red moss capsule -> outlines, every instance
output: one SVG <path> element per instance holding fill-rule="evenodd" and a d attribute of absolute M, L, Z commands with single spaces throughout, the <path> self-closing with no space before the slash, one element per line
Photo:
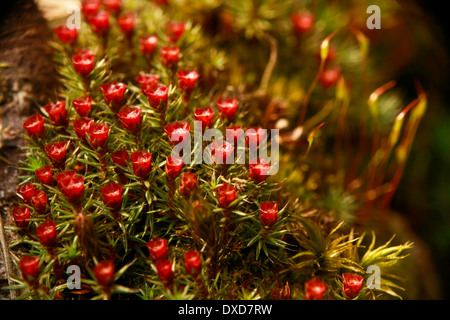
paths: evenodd
<path fill-rule="evenodd" d="M 249 165 L 249 178 L 253 179 L 256 183 L 260 183 L 265 181 L 267 177 L 268 172 L 270 168 L 270 164 L 262 158 L 258 163 Z"/>
<path fill-rule="evenodd" d="M 111 181 L 101 188 L 102 198 L 105 205 L 109 208 L 115 210 L 117 210 L 121 208 L 122 204 L 123 187 L 119 184 L 115 182 Z"/>
<path fill-rule="evenodd" d="M 226 119 L 229 121 L 233 121 L 237 113 L 238 101 L 236 98 L 220 98 L 216 101 L 216 105 L 219 111 L 220 115 L 222 119 Z"/>
<path fill-rule="evenodd" d="M 130 158 L 128 152 L 125 150 L 119 150 L 111 153 L 111 158 L 114 163 L 123 167 L 126 167 L 127 165 L 127 160 L 128 162 Z"/>
<path fill-rule="evenodd" d="M 136 79 L 136 81 L 141 88 L 143 90 L 147 89 L 147 88 L 156 83 L 159 81 L 160 77 L 156 75 L 148 73 L 141 73 Z"/>
<path fill-rule="evenodd" d="M 19 265 L 23 279 L 28 283 L 31 284 L 35 284 L 37 281 L 40 274 L 39 262 L 39 258 L 34 256 L 23 256 L 20 260 Z"/>
<path fill-rule="evenodd" d="M 291 21 L 293 26 L 294 32 L 301 35 L 302 34 L 306 33 L 311 30 L 314 25 L 315 21 L 314 17 L 311 13 L 307 12 L 298 12 L 291 15 Z"/>
<path fill-rule="evenodd" d="M 90 118 L 78 118 L 74 120 L 73 124 L 74 130 L 78 137 L 79 138 L 83 140 L 87 139 L 86 138 L 86 133 L 90 131 L 89 130 L 90 126 L 94 123 L 94 120 Z"/>
<path fill-rule="evenodd" d="M 45 130 L 44 123 L 44 119 L 41 115 L 37 114 L 35 114 L 24 121 L 23 126 L 26 131 L 28 136 L 32 138 L 42 138 L 44 134 Z"/>
<path fill-rule="evenodd" d="M 57 36 L 60 41 L 61 42 L 67 45 L 73 46 L 76 42 L 78 37 L 78 30 L 75 28 L 70 28 L 65 25 L 62 25 L 55 28 L 54 27 L 54 32 Z"/>
<path fill-rule="evenodd" d="M 191 276 L 196 277 L 201 273 L 201 268 L 202 266 L 200 253 L 194 250 L 190 250 L 184 254 L 185 269 Z"/>
<path fill-rule="evenodd" d="M 17 190 L 17 192 L 27 204 L 29 204 L 31 203 L 31 199 L 35 192 L 35 188 L 33 184 L 24 184 L 26 185 L 19 186 Z"/>
<path fill-rule="evenodd" d="M 59 191 L 66 197 L 69 202 L 73 203 L 77 203 L 81 200 L 84 195 L 84 177 L 78 174 L 73 170 L 66 170 L 59 173 L 56 177 L 57 183 Z"/>
<path fill-rule="evenodd" d="M 124 95 L 127 87 L 124 83 L 116 82 L 109 82 L 111 83 L 104 84 L 100 86 L 100 87 L 102 91 L 105 102 L 108 105 L 112 104 L 113 107 L 117 108 L 123 105 L 124 99 Z"/>
<path fill-rule="evenodd" d="M 176 22 L 175 21 L 167 23 L 166 28 L 166 33 L 167 37 L 170 42 L 177 42 L 185 32 L 185 23 L 183 22 Z"/>
<path fill-rule="evenodd" d="M 363 283 L 364 277 L 361 276 L 353 273 L 344 273 L 342 275 L 343 291 L 345 295 L 346 295 L 348 299 L 353 299 L 358 296 L 362 287 Z"/>
<path fill-rule="evenodd" d="M 54 221 L 52 220 L 46 220 L 37 226 L 36 231 L 36 233 L 40 243 L 44 246 L 49 247 L 55 246 L 56 242 L 56 226 Z"/>
<path fill-rule="evenodd" d="M 64 125 L 67 123 L 67 112 L 65 106 L 65 101 L 59 101 L 55 102 L 51 102 L 44 107 L 44 108 L 49 116 L 50 120 L 55 126 Z"/>
<path fill-rule="evenodd" d="M 31 199 L 30 203 L 34 208 L 38 214 L 43 214 L 46 212 L 49 205 L 49 202 L 47 194 L 42 190 L 40 190 L 36 189 Z"/>
<path fill-rule="evenodd" d="M 152 108 L 159 108 L 160 106 L 164 106 L 167 104 L 168 92 L 168 87 L 163 84 L 159 83 L 155 83 L 153 84 L 148 86 L 144 89 L 144 93 L 147 97 L 149 99 L 149 103 Z"/>
<path fill-rule="evenodd" d="M 230 184 L 226 183 L 223 184 L 223 185 L 218 188 L 219 199 L 219 203 L 220 207 L 225 208 L 227 208 L 232 202 L 236 200 L 236 190 L 234 186 Z"/>
<path fill-rule="evenodd" d="M 158 276 L 163 283 L 167 285 L 171 284 L 173 281 L 174 277 L 174 273 L 172 263 L 168 260 L 158 260 L 155 265 L 157 270 Z"/>
<path fill-rule="evenodd" d="M 100 0 L 83 0 L 81 4 L 82 5 L 81 10 L 83 14 L 87 17 L 90 16 L 95 15 L 99 12 L 101 4 Z"/>
<path fill-rule="evenodd" d="M 40 182 L 44 185 L 53 185 L 53 170 L 52 166 L 48 165 L 44 165 L 35 171 L 36 176 Z"/>
<path fill-rule="evenodd" d="M 84 78 L 86 77 L 93 71 L 95 62 L 95 56 L 94 52 L 88 49 L 81 49 L 76 51 L 72 57 L 72 62 L 74 67 L 76 71 L 80 76 Z"/>
<path fill-rule="evenodd" d="M 241 126 L 233 126 L 226 129 L 226 137 L 228 142 L 233 144 L 233 146 L 238 147 L 238 144 L 242 136 L 243 137 L 244 136 L 244 132 Z"/>
<path fill-rule="evenodd" d="M 164 46 L 166 47 L 162 47 L 160 51 L 162 62 L 165 66 L 169 66 L 177 64 L 179 59 L 180 49 L 179 47 L 175 46 Z"/>
<path fill-rule="evenodd" d="M 232 164 L 234 161 L 234 146 L 230 143 L 226 141 L 223 141 L 215 140 L 212 145 L 212 147 L 211 154 L 213 163 L 218 164 Z"/>
<path fill-rule="evenodd" d="M 100 36 L 104 37 L 108 35 L 110 29 L 109 16 L 110 16 L 109 12 L 105 11 L 101 11 L 94 15 L 90 15 L 88 18 L 88 21 L 91 27 L 93 32 Z"/>
<path fill-rule="evenodd" d="M 190 127 L 188 122 L 184 121 L 177 121 L 164 126 L 164 130 L 168 136 L 171 144 L 177 144 L 184 140 L 188 138 L 190 134 Z"/>
<path fill-rule="evenodd" d="M 153 238 L 147 242 L 147 246 L 150 256 L 151 259 L 154 263 L 160 260 L 166 260 L 168 257 L 168 251 L 167 240 L 162 238 Z"/>
<path fill-rule="evenodd" d="M 121 121 L 122 124 L 125 129 L 133 133 L 137 133 L 141 128 L 142 124 L 142 117 L 141 113 L 142 111 L 140 107 L 136 106 L 127 106 L 129 105 L 125 106 L 119 111 L 118 116 Z"/>
<path fill-rule="evenodd" d="M 199 76 L 198 72 L 195 70 L 179 70 L 177 73 L 178 80 L 178 84 L 181 90 L 185 95 L 189 96 L 194 89 Z"/>
<path fill-rule="evenodd" d="M 199 108 L 195 109 L 194 114 L 194 115 L 196 121 L 200 121 L 202 124 L 202 129 L 205 130 L 208 126 L 208 128 L 212 128 L 213 124 L 214 112 L 212 108 L 208 106 L 209 107 Z"/>
<path fill-rule="evenodd" d="M 319 82 L 322 87 L 326 89 L 331 87 L 335 85 L 337 82 L 339 78 L 341 73 L 339 68 L 330 68 L 322 71 L 319 78 Z"/>
<path fill-rule="evenodd" d="M 31 217 L 31 213 L 29 208 L 25 206 L 15 206 L 13 209 L 13 217 L 15 224 L 18 228 L 27 228 L 29 224 L 29 220 Z"/>
<path fill-rule="evenodd" d="M 145 55 L 150 55 L 154 53 L 156 49 L 157 43 L 158 45 L 158 40 L 157 36 L 153 35 L 146 35 L 141 37 L 140 37 L 139 41 L 141 53 Z"/>
<path fill-rule="evenodd" d="M 103 0 L 103 4 L 106 10 L 107 10 L 112 13 L 117 14 L 121 9 L 122 0 Z"/>
<path fill-rule="evenodd" d="M 135 15 L 133 14 L 126 14 L 121 16 L 117 19 L 119 26 L 122 31 L 127 37 L 131 37 L 132 36 L 134 32 L 135 22 Z"/>
<path fill-rule="evenodd" d="M 324 295 L 326 291 L 326 285 L 318 278 L 313 278 L 305 283 L 305 299 L 308 300 L 322 300 Z"/>
<path fill-rule="evenodd" d="M 149 153 L 144 151 L 137 151 L 132 153 L 130 157 L 132 165 L 133 173 L 137 176 L 141 178 L 145 178 L 148 176 L 152 169 L 152 154 Z"/>
<path fill-rule="evenodd" d="M 165 168 L 165 172 L 169 178 L 173 180 L 177 178 L 180 174 L 182 169 L 183 164 L 183 160 L 179 157 L 175 155 L 174 155 L 167 157 Z"/>
<path fill-rule="evenodd" d="M 97 264 L 94 268 L 94 273 L 98 284 L 104 287 L 109 287 L 113 285 L 114 281 L 115 270 L 114 263 L 112 260 L 106 260 Z"/>
<path fill-rule="evenodd" d="M 259 146 L 266 134 L 266 130 L 260 127 L 256 128 L 248 128 L 245 133 L 246 137 L 246 143 L 247 147 Z"/>
<path fill-rule="evenodd" d="M 262 225 L 265 226 L 270 227 L 274 225 L 276 223 L 278 214 L 278 207 L 277 202 L 273 201 L 269 201 L 271 202 L 263 202 L 260 207 L 260 220 Z"/>
<path fill-rule="evenodd" d="M 80 117 L 87 117 L 89 114 L 92 108 L 92 98 L 89 96 L 82 96 L 84 97 L 80 97 L 76 98 L 73 102 L 73 105 L 76 111 Z"/>
<path fill-rule="evenodd" d="M 88 131 L 90 143 L 96 149 L 102 148 L 103 149 L 107 148 L 108 139 L 110 128 L 106 125 L 96 123 L 92 123 L 89 127 Z"/>
<path fill-rule="evenodd" d="M 45 150 L 50 159 L 54 165 L 58 167 L 62 165 L 65 162 L 67 150 L 67 142 L 63 141 L 59 142 L 58 142 L 50 144 L 46 146 L 45 145 Z"/>
<path fill-rule="evenodd" d="M 197 180 L 196 175 L 190 172 L 187 172 L 182 175 L 180 183 L 180 189 L 179 189 L 181 194 L 187 197 L 191 195 L 194 191 L 198 189 Z"/>

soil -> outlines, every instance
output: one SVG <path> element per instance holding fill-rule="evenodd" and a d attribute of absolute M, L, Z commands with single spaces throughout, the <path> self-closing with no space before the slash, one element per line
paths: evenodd
<path fill-rule="evenodd" d="M 50 99 L 55 98 L 57 84 L 54 75 L 56 74 L 52 61 L 52 51 L 48 44 L 53 35 L 37 6 L 32 0 L 19 0 L 17 1 L 3 1 L 0 5 L 0 134 L 0 216 L 2 220 L 0 224 L 0 239 L 3 244 L 3 249 L 14 239 L 15 235 L 4 228 L 12 224 L 10 213 L 17 199 L 15 194 L 18 182 L 20 161 L 25 158 L 21 150 L 24 142 L 21 138 L 23 131 L 22 125 L 24 120 L 36 111 L 38 107 L 47 103 Z M 0 289 L 8 284 L 4 253 L 5 250 L 0 250 Z M 0 299 L 11 299 L 9 291 L 0 290 Z M 16 273 L 17 269 L 10 272 Z M 14 265 L 11 261 L 10 265 Z"/>

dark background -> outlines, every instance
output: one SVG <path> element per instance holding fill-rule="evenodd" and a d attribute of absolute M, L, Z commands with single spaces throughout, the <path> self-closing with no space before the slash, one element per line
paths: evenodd
<path fill-rule="evenodd" d="M 429 104 L 426 115 L 419 129 L 415 143 L 402 181 L 393 203 L 394 209 L 400 212 L 408 212 L 408 219 L 414 232 L 426 242 L 432 255 L 440 284 L 442 299 L 450 299 L 450 153 L 450 96 L 448 59 L 450 50 L 450 18 L 443 2 L 416 0 L 428 18 L 427 24 L 436 36 L 435 48 L 440 47 L 440 59 L 433 55 L 418 57 L 414 66 L 404 72 L 404 77 L 417 76 L 424 81 L 429 97 Z M 425 67 L 428 61 L 435 59 L 437 70 L 429 69 Z M 410 1 L 399 1 L 400 5 Z"/>

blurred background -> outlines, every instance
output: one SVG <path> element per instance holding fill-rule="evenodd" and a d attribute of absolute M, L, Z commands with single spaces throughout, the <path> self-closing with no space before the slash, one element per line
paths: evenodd
<path fill-rule="evenodd" d="M 408 220 L 412 228 L 428 245 L 438 277 L 438 286 L 442 299 L 450 299 L 450 101 L 449 60 L 450 37 L 448 16 L 445 9 L 436 2 L 424 1 L 417 1 L 420 11 L 412 11 L 410 18 L 411 34 L 415 35 L 416 43 L 414 58 L 401 71 L 398 78 L 405 79 L 416 77 L 425 83 L 430 99 L 429 109 L 419 129 L 406 170 L 399 189 L 394 199 L 393 206 L 398 212 L 402 212 Z M 412 1 L 399 1 L 401 5 Z"/>

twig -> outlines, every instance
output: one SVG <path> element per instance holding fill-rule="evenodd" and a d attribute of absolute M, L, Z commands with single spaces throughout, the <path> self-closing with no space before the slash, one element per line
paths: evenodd
<path fill-rule="evenodd" d="M 387 170 L 386 171 L 388 161 L 391 154 L 397 142 L 400 132 L 403 121 L 406 116 L 419 102 L 419 97 L 410 103 L 407 107 L 403 109 L 396 119 L 396 123 L 401 123 L 398 128 L 394 127 L 387 143 L 387 148 L 383 158 L 380 164 L 376 174 L 377 180 L 374 187 L 381 186 L 383 182 L 384 174 Z"/>
<path fill-rule="evenodd" d="M 416 135 L 418 128 L 426 109 L 427 101 L 427 95 L 423 91 L 422 87 L 417 83 L 419 94 L 419 103 L 414 105 L 414 110 L 410 111 L 413 113 L 411 116 L 410 122 L 405 130 L 406 131 L 405 136 L 403 140 L 397 148 L 397 153 L 404 155 L 400 157 L 397 155 L 399 166 L 396 170 L 396 172 L 391 182 L 391 188 L 390 192 L 386 195 L 382 201 L 381 207 L 384 209 L 390 204 L 399 184 L 406 166 L 406 163 L 409 156 L 411 150 L 412 144 Z"/>
<path fill-rule="evenodd" d="M 305 95 L 301 109 L 301 114 L 296 126 L 297 127 L 302 126 L 305 119 L 309 102 L 311 96 L 313 91 L 316 86 L 320 76 L 324 68 L 324 61 L 322 60 L 319 67 L 318 71 L 315 76 L 308 90 Z"/>
<path fill-rule="evenodd" d="M 301 168 L 309 153 L 312 145 L 315 133 L 323 126 L 324 126 L 325 122 L 323 122 L 314 129 L 309 135 L 307 141 L 308 141 L 308 145 L 307 149 L 305 153 L 301 159 L 299 164 L 298 167 L 301 171 Z"/>
<path fill-rule="evenodd" d="M 367 124 L 368 109 L 367 109 L 366 105 L 361 105 L 361 114 L 359 124 L 359 137 L 357 149 L 356 153 L 350 166 L 349 172 L 347 174 L 347 183 L 349 183 L 355 179 L 359 165 L 361 164 L 364 158 L 364 153 L 365 149 L 364 146 L 367 136 L 366 130 Z M 369 78 L 368 74 L 367 39 L 360 31 L 354 28 L 350 28 L 350 31 L 354 34 L 360 45 L 361 54 L 362 62 L 362 82 L 363 86 L 362 91 L 362 95 L 364 98 L 369 96 Z"/>
<path fill-rule="evenodd" d="M 321 59 L 319 67 L 317 72 L 312 82 L 305 95 L 301 108 L 301 113 L 296 125 L 296 127 L 302 126 L 305 119 L 307 113 L 307 109 L 310 101 L 311 96 L 317 84 L 325 66 L 325 61 L 328 54 L 330 40 L 341 30 L 338 29 L 332 33 L 323 40 L 321 44 Z"/>
<path fill-rule="evenodd" d="M 10 287 L 11 285 L 10 275 L 12 274 L 11 260 L 10 262 L 9 252 L 7 244 L 4 230 L 3 219 L 3 215 L 0 211 L 0 239 L 1 247 L 5 263 L 6 272 L 7 276 L 8 284 Z M 14 290 L 9 290 L 10 294 L 10 299 L 13 300 L 15 299 L 15 294 Z"/>
<path fill-rule="evenodd" d="M 269 60 L 267 64 L 260 82 L 259 90 L 264 91 L 266 91 L 268 86 L 269 81 L 273 71 L 275 65 L 277 61 L 278 51 L 277 44 L 277 40 L 269 34 L 267 32 L 265 35 L 268 41 L 269 41 L 270 49 L 270 55 Z"/>

